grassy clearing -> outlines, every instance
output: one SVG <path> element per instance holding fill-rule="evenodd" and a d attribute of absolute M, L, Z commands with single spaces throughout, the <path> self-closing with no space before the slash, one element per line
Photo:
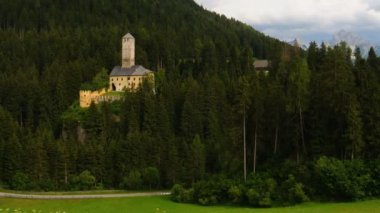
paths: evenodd
<path fill-rule="evenodd" d="M 380 212 L 380 200 L 373 200 L 351 203 L 308 203 L 292 207 L 264 209 L 259 209 L 239 207 L 224 206 L 210 207 L 204 207 L 195 205 L 174 203 L 165 195 L 160 197 L 145 197 L 123 198 L 101 199 L 79 200 L 32 200 L 18 199 L 0 198 L 0 212 L 6 212 L 7 208 L 9 212 L 54 212 L 79 213 L 88 212 L 90 213 L 117 212 L 172 213 L 185 213 L 189 212 L 194 213 L 208 213 L 212 212 L 221 213 L 245 213 L 249 212 L 260 213 L 273 213 L 277 212 L 290 213 L 299 213 L 303 212 L 312 213 L 355 213 L 359 212 L 364 213 L 369 213 Z"/>

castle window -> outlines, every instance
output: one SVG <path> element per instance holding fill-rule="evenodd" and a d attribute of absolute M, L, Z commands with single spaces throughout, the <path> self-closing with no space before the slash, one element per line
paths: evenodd
<path fill-rule="evenodd" d="M 130 77 L 128 77 L 128 80 L 130 80 Z"/>
<path fill-rule="evenodd" d="M 116 80 L 118 81 L 118 77 Z"/>
<path fill-rule="evenodd" d="M 123 78 L 121 78 L 121 81 L 123 81 Z"/>

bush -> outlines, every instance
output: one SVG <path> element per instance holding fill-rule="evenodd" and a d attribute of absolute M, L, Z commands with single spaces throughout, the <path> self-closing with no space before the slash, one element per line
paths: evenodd
<path fill-rule="evenodd" d="M 56 187 L 53 182 L 53 181 L 48 179 L 46 180 L 42 180 L 37 182 L 37 184 L 38 190 L 47 191 L 52 191 L 56 189 Z M 83 189 L 79 189 L 82 190 L 87 190 L 92 189 L 92 185 L 91 187 Z"/>
<path fill-rule="evenodd" d="M 211 205 L 219 203 L 230 202 L 229 193 L 230 188 L 235 185 L 237 185 L 231 180 L 225 179 L 221 177 L 214 177 L 214 178 L 207 181 L 201 181 L 193 185 L 194 191 L 194 199 L 199 203 L 202 205 Z"/>
<path fill-rule="evenodd" d="M 123 178 L 123 180 L 121 184 L 121 187 L 125 189 L 132 190 L 141 189 L 142 187 L 142 181 L 140 172 L 136 171 L 131 171 L 128 175 L 128 176 Z"/>
<path fill-rule="evenodd" d="M 190 188 L 191 189 L 184 190 L 183 193 L 182 198 L 182 202 L 187 203 L 193 203 L 194 201 L 194 189 Z"/>
<path fill-rule="evenodd" d="M 79 174 L 81 175 L 75 176 L 72 180 L 72 189 L 75 190 L 90 190 L 94 188 L 95 186 L 96 180 L 94 176 L 92 175 L 90 171 L 86 170 Z"/>
<path fill-rule="evenodd" d="M 370 163 L 370 171 L 371 179 L 367 190 L 370 194 L 370 196 L 380 196 L 380 160 L 377 160 Z"/>
<path fill-rule="evenodd" d="M 347 175 L 349 178 L 351 184 L 350 185 L 347 192 L 352 197 L 350 198 L 354 200 L 363 198 L 370 194 L 370 190 L 368 190 L 370 184 L 372 180 L 370 172 L 368 168 L 364 163 L 362 160 L 351 160 L 349 161 L 344 161 L 345 167 L 346 167 Z"/>
<path fill-rule="evenodd" d="M 289 175 L 287 180 L 281 185 L 281 193 L 280 191 L 281 196 L 281 200 L 284 204 L 288 204 L 293 205 L 299 203 L 305 202 L 309 200 L 304 191 L 303 192 L 303 187 L 304 187 L 302 183 L 298 183 L 293 175 Z"/>
<path fill-rule="evenodd" d="M 184 192 L 185 189 L 184 189 L 182 185 L 178 184 L 176 184 L 172 187 L 171 192 L 171 200 L 175 202 L 182 202 L 182 196 Z"/>
<path fill-rule="evenodd" d="M 154 167 L 148 167 L 143 170 L 142 177 L 144 186 L 149 186 L 149 189 L 156 188 L 159 186 L 160 178 L 158 169 Z"/>
<path fill-rule="evenodd" d="M 253 206 L 259 206 L 259 201 L 261 196 L 260 195 L 258 191 L 254 189 L 249 189 L 246 193 L 246 195 L 248 199 L 248 203 Z"/>
<path fill-rule="evenodd" d="M 228 191 L 228 195 L 230 200 L 232 201 L 230 202 L 237 204 L 242 202 L 242 191 L 239 187 L 234 185 L 235 186 L 231 186 Z"/>
<path fill-rule="evenodd" d="M 176 184 L 172 187 L 171 192 L 171 200 L 175 202 L 179 202 L 190 203 L 194 202 L 194 191 L 195 190 L 191 189 L 186 190 L 182 185 Z"/>
<path fill-rule="evenodd" d="M 18 191 L 25 190 L 29 190 L 31 185 L 30 182 L 31 182 L 28 176 L 21 172 L 17 172 L 12 178 L 11 184 L 11 188 L 14 190 L 20 190 Z"/>
<path fill-rule="evenodd" d="M 316 183 L 315 187 L 318 191 L 319 195 L 328 199 L 339 200 L 354 200 L 362 198 L 366 195 L 365 191 L 368 187 L 371 181 L 371 177 L 363 162 L 359 160 L 345 161 L 341 161 L 333 158 L 321 157 L 316 163 L 315 167 L 316 179 Z"/>
<path fill-rule="evenodd" d="M 273 200 L 275 200 L 276 196 L 276 191 L 277 185 L 276 181 L 272 178 L 271 178 L 264 176 L 256 175 L 247 182 L 248 191 L 246 192 L 246 196 L 248 200 L 248 204 L 253 206 L 262 207 L 269 207 L 273 205 Z"/>

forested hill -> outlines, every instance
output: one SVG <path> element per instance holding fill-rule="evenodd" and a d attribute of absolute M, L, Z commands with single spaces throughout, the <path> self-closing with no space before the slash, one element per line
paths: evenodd
<path fill-rule="evenodd" d="M 258 58 L 273 58 L 279 52 L 281 43 L 268 37 L 244 24 L 205 10 L 192 1 L 186 0 L 95 0 L 91 1 L 81 0 L 18 0 L 12 1 L 0 0 L 0 62 L 1 86 L 0 103 L 21 123 L 28 123 L 35 127 L 43 113 L 48 113 L 46 117 L 56 124 L 57 116 L 78 98 L 78 90 L 82 82 L 89 81 L 103 67 L 109 70 L 114 66 L 120 64 L 121 37 L 129 31 L 137 38 L 137 63 L 153 70 L 163 67 L 167 72 L 178 71 L 178 73 L 191 72 L 195 75 L 200 72 L 220 72 L 224 71 L 239 72 L 240 68 L 227 67 L 245 56 L 254 56 Z M 187 64 L 183 62 L 203 59 L 202 67 L 194 69 L 194 63 Z M 47 104 L 41 110 L 40 104 Z M 41 102 L 41 98 L 48 99 Z"/>
<path fill-rule="evenodd" d="M 101 188 L 148 189 L 170 187 L 178 182 L 187 187 L 193 185 L 193 189 L 174 188 L 178 195 L 176 201 L 199 202 L 203 205 L 228 202 L 246 204 L 269 207 L 274 202 L 285 204 L 307 200 L 305 194 L 316 200 L 351 200 L 380 195 L 380 170 L 378 161 L 380 150 L 380 59 L 372 48 L 365 60 L 357 50 L 353 63 L 351 49 L 345 44 L 329 47 L 312 43 L 305 52 L 268 37 L 244 24 L 207 11 L 189 0 L 0 0 L 0 187 L 22 190 L 75 190 Z M 103 85 L 104 70 L 108 71 L 121 62 L 121 37 L 129 31 L 135 36 L 137 63 L 156 71 L 154 88 L 146 81 L 136 92 L 126 91 L 123 100 L 111 103 L 93 104 L 87 109 L 80 109 L 78 105 L 79 88 L 86 82 Z M 268 75 L 254 70 L 253 57 L 270 59 L 274 62 Z M 214 177 L 217 182 L 201 182 Z"/>

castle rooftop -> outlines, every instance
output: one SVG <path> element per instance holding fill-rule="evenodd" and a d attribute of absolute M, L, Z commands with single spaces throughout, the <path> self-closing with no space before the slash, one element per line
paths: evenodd
<path fill-rule="evenodd" d="M 127 34 L 122 37 L 125 38 L 130 38 L 134 39 L 134 37 L 129 33 L 127 33 Z"/>
<path fill-rule="evenodd" d="M 147 74 L 151 73 L 153 72 L 149 70 L 140 65 L 136 65 L 129 68 L 125 68 L 118 66 L 114 67 L 110 75 L 111 77 L 118 76 L 143 76 Z"/>

